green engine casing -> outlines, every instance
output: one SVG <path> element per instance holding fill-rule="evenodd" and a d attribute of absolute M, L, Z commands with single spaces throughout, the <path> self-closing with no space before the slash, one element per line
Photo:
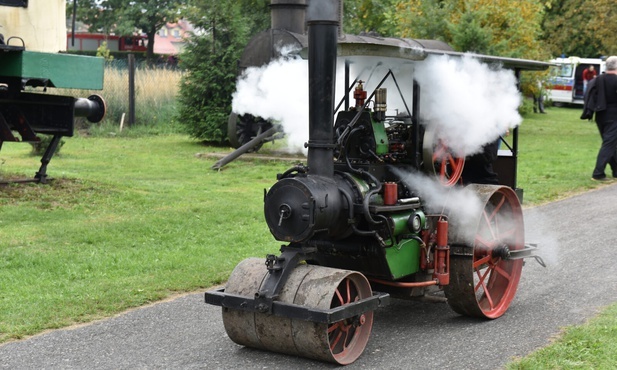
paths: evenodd
<path fill-rule="evenodd" d="M 418 216 L 421 221 L 421 228 L 424 228 L 426 224 L 426 219 L 423 211 L 415 210 L 415 211 L 400 213 L 391 215 L 390 218 L 393 222 L 394 226 L 393 231 L 394 237 L 399 241 L 393 245 L 385 248 L 385 257 L 393 279 L 398 279 L 415 273 L 420 270 L 420 260 L 421 242 L 420 235 L 413 233 L 408 226 L 408 219 Z"/>

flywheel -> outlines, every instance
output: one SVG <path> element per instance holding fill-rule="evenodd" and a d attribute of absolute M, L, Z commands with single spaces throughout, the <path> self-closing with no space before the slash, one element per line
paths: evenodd
<path fill-rule="evenodd" d="M 424 132 L 423 143 L 423 166 L 426 172 L 436 176 L 440 183 L 445 186 L 451 186 L 457 184 L 462 175 L 465 162 L 465 158 L 454 154 L 443 139 L 439 138 L 438 131 L 434 128 L 429 128 Z"/>

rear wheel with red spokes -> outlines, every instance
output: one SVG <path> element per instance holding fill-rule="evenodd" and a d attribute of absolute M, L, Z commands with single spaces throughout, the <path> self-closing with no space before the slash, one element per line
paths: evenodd
<path fill-rule="evenodd" d="M 450 284 L 444 288 L 448 302 L 452 309 L 458 313 L 470 316 L 493 319 L 502 316 L 510 305 L 515 295 L 521 275 L 523 260 L 508 260 L 509 251 L 524 249 L 524 229 L 521 205 L 514 191 L 508 187 L 501 186 L 472 184 L 468 187 L 475 191 L 483 205 L 483 209 L 473 223 L 466 222 L 464 226 L 451 223 L 451 231 L 449 235 L 451 242 Z M 469 228 L 474 232 L 468 233 Z"/>

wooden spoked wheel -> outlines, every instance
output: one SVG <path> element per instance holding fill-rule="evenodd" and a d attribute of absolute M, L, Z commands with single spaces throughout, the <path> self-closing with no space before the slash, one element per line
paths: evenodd
<path fill-rule="evenodd" d="M 249 114 L 239 115 L 232 112 L 228 118 L 228 138 L 231 146 L 237 149 L 250 141 L 255 137 L 272 127 L 273 124 L 259 117 L 255 117 Z M 248 152 L 257 152 L 261 147 L 263 143 L 255 146 Z"/>
<path fill-rule="evenodd" d="M 465 315 L 493 319 L 502 316 L 509 307 L 515 295 L 521 275 L 523 260 L 508 260 L 508 251 L 524 249 L 524 229 L 521 205 L 514 191 L 508 187 L 491 185 L 480 185 L 474 184 L 467 187 L 475 190 L 484 206 L 469 234 L 466 230 L 472 224 L 467 222 L 465 227 L 452 224 L 449 236 L 451 243 L 450 283 L 444 289 L 449 304 L 455 312 Z"/>

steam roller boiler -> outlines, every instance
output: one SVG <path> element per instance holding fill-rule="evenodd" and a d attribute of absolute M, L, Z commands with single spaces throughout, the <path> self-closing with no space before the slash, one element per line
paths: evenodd
<path fill-rule="evenodd" d="M 341 364 L 351 364 L 362 354 L 371 333 L 374 310 L 387 304 L 391 297 L 412 298 L 443 291 L 450 307 L 462 315 L 493 319 L 503 316 L 513 300 L 521 277 L 524 257 L 535 257 L 535 246 L 525 244 L 522 208 L 514 186 L 478 184 L 459 186 L 465 159 L 454 156 L 420 120 L 420 88 L 414 83 L 412 101 L 405 113 L 392 117 L 385 116 L 389 91 L 379 85 L 374 91 L 367 91 L 362 81 L 348 79 L 347 96 L 352 96 L 356 103 L 335 114 L 334 94 L 337 60 L 345 60 L 354 54 L 401 58 L 412 63 L 420 63 L 431 54 L 461 55 L 453 51 L 416 47 L 405 47 L 379 39 L 338 39 L 336 11 L 327 12 L 334 1 L 312 1 L 318 11 L 308 12 L 309 132 L 307 163 L 293 167 L 278 176 L 276 182 L 264 195 L 265 220 L 274 238 L 283 243 L 278 254 L 244 260 L 236 266 L 224 288 L 206 292 L 206 303 L 221 306 L 225 330 L 232 341 L 245 346 Z M 481 204 L 476 214 L 464 217 L 428 206 L 425 192 L 413 182 L 420 178 L 432 179 L 432 190 L 441 191 L 446 204 L 449 190 L 465 190 Z M 522 70 L 543 70 L 548 64 L 526 60 L 477 56 L 487 63 L 498 62 L 518 74 Z M 396 79 L 391 70 L 384 79 Z"/>

